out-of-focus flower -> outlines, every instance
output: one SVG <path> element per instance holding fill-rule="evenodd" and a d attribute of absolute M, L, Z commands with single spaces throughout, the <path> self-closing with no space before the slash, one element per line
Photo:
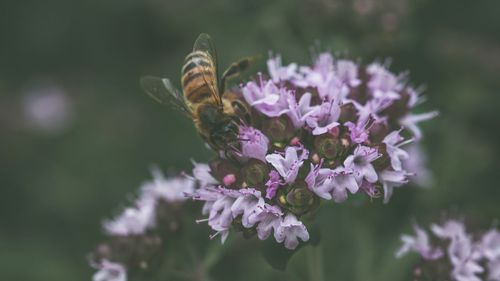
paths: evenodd
<path fill-rule="evenodd" d="M 408 158 L 403 161 L 403 169 L 415 175 L 409 180 L 417 185 L 417 186 L 426 187 L 430 186 L 433 181 L 432 173 L 427 166 L 426 154 L 418 144 L 410 144 L 405 147 L 408 154 Z"/>
<path fill-rule="evenodd" d="M 74 116 L 72 100 L 70 98 L 60 86 L 54 83 L 46 83 L 31 88 L 23 94 L 23 108 L 24 116 L 29 126 L 46 133 L 58 133 L 65 129 L 72 121 Z"/>
<path fill-rule="evenodd" d="M 411 251 L 417 252 L 425 259 L 430 260 L 434 260 L 442 257 L 444 253 L 438 248 L 433 248 L 430 244 L 428 233 L 417 225 L 414 225 L 415 236 L 407 235 L 402 235 L 401 238 L 403 244 L 396 254 L 396 257 L 400 257 Z"/>
<path fill-rule="evenodd" d="M 158 200 L 162 199 L 168 202 L 179 202 L 184 201 L 187 199 L 185 195 L 187 193 L 192 193 L 195 188 L 195 182 L 192 178 L 184 177 L 180 177 L 166 178 L 158 167 L 153 167 L 152 170 L 153 180 L 145 182 L 141 187 L 141 196 L 144 200 L 147 198 L 151 198 L 154 200 Z"/>
<path fill-rule="evenodd" d="M 485 280 L 481 276 L 488 276 L 488 280 L 499 280 L 500 242 L 499 232 L 493 229 L 485 233 L 481 237 L 467 233 L 463 223 L 455 220 L 450 220 L 441 225 L 432 224 L 431 227 L 432 232 L 437 240 L 441 240 L 440 247 L 431 247 L 429 241 L 429 236 L 425 231 L 417 226 L 415 226 L 416 236 L 402 235 L 403 244 L 396 254 L 398 258 L 411 251 L 418 253 L 425 261 L 422 266 L 428 266 L 434 268 L 449 268 L 448 271 L 439 271 L 434 274 L 446 274 L 446 276 L 429 276 L 435 280 L 441 280 L 446 278 L 450 278 L 455 281 L 476 281 Z M 474 241 L 473 237 L 480 237 Z M 446 247 L 445 251 L 442 247 Z"/>
<path fill-rule="evenodd" d="M 105 231 L 108 235 L 118 235 L 122 236 L 131 235 L 141 234 L 154 225 L 155 213 L 155 205 L 154 201 L 148 198 L 144 200 L 137 202 L 137 206 L 133 207 L 126 208 L 122 213 L 115 218 L 111 220 L 107 220 L 103 222 L 103 227 Z"/>
<path fill-rule="evenodd" d="M 100 264 L 94 265 L 94 267 L 99 270 L 93 275 L 92 281 L 127 281 L 127 274 L 125 269 L 122 265 L 118 263 L 114 263 L 107 260 L 103 260 Z"/>
<path fill-rule="evenodd" d="M 134 206 L 125 208 L 118 216 L 113 219 L 103 221 L 103 228 L 108 235 L 116 235 L 121 236 L 142 234 L 148 229 L 156 226 L 156 210 L 157 202 L 161 200 L 170 203 L 186 201 L 186 193 L 189 194 L 193 192 L 196 184 L 193 179 L 185 177 L 165 178 L 162 172 L 156 167 L 152 168 L 153 180 L 144 182 L 140 188 L 141 192 Z"/>

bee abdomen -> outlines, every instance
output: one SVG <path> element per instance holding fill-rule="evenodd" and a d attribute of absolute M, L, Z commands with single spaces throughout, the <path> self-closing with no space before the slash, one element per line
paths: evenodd
<path fill-rule="evenodd" d="M 185 98 L 192 103 L 198 103 L 212 96 L 211 93 L 215 87 L 214 81 L 216 81 L 216 77 L 215 68 L 210 57 L 207 53 L 197 51 L 188 55 L 185 60 L 185 63 L 182 69 L 182 82 Z"/>

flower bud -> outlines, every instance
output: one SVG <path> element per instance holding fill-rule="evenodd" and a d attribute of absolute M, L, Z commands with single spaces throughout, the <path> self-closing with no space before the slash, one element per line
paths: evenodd
<path fill-rule="evenodd" d="M 213 176 L 220 182 L 224 182 L 224 177 L 231 174 L 236 175 L 238 170 L 238 167 L 229 160 L 225 159 L 218 158 L 209 162 L 210 169 Z"/>
<path fill-rule="evenodd" d="M 323 134 L 314 139 L 314 144 L 315 148 L 319 155 L 323 157 L 328 159 L 332 159 L 336 157 L 341 149 L 341 145 L 338 139 L 334 138 L 329 134 Z"/>
<path fill-rule="evenodd" d="M 347 121 L 354 122 L 357 118 L 357 111 L 353 103 L 348 103 L 341 106 L 341 111 L 339 119 L 339 122 L 344 123 L 349 122 Z"/>
<path fill-rule="evenodd" d="M 312 192 L 308 188 L 306 182 L 300 181 L 295 183 L 284 191 L 283 189 L 280 189 L 278 193 L 278 204 L 284 208 L 297 215 L 302 215 L 312 211 L 316 209 L 319 205 L 319 198 Z"/>
<path fill-rule="evenodd" d="M 369 138 L 372 143 L 379 143 L 388 135 L 389 131 L 389 129 L 385 122 L 375 122 L 371 127 L 369 131 Z"/>
<path fill-rule="evenodd" d="M 263 162 L 259 160 L 255 159 L 250 159 L 243 167 L 241 173 L 242 179 L 248 186 L 252 187 L 261 184 L 265 183 L 268 179 L 268 175 L 269 171 L 268 166 Z"/>
<path fill-rule="evenodd" d="M 375 147 L 381 155 L 381 156 L 374 161 L 372 163 L 375 168 L 377 171 L 381 171 L 387 169 L 391 164 L 390 158 L 387 152 L 386 145 L 385 143 L 381 143 Z"/>
<path fill-rule="evenodd" d="M 294 133 L 294 129 L 293 125 L 288 116 L 282 114 L 282 116 L 269 119 L 264 122 L 262 130 L 264 134 L 272 140 L 273 144 L 279 147 L 280 146 L 275 144 L 285 142 L 293 137 Z"/>

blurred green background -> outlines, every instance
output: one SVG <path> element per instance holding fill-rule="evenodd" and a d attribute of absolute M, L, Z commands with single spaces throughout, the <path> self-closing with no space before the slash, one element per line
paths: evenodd
<path fill-rule="evenodd" d="M 107 0 L 70 1 L 66 0 L 27 1 L 0 1 L 0 186 L 0 280 L 91 280 L 92 271 L 84 257 L 102 237 L 100 223 L 103 218 L 116 214 L 143 180 L 149 178 L 148 167 L 154 162 L 169 171 L 191 170 L 190 159 L 205 161 L 211 157 L 189 121 L 176 112 L 159 106 L 142 93 L 137 80 L 141 75 L 150 74 L 178 79 L 182 62 L 200 32 L 209 32 L 217 45 L 220 65 L 224 66 L 240 57 L 259 53 L 265 55 L 271 50 L 282 54 L 285 62 L 309 63 L 309 48 L 319 41 L 321 46 L 342 56 L 369 62 L 375 59 L 393 58 L 392 69 L 397 72 L 410 70 L 412 84 L 426 86 L 428 102 L 418 110 L 440 109 L 441 116 L 423 125 L 425 134 L 424 145 L 434 179 L 429 189 L 399 189 L 388 206 L 377 202 L 361 206 L 355 204 L 325 205 L 320 215 L 324 269 L 328 280 L 408 280 L 414 258 L 395 260 L 393 256 L 401 232 L 409 232 L 412 219 L 425 223 L 445 212 L 468 215 L 485 228 L 500 215 L 500 186 L 498 178 L 500 166 L 500 16 L 500 2 L 493 0 L 446 0 L 438 1 L 382 0 L 329 1 L 325 0 L 283 1 Z M 295 265 L 285 273 L 273 271 L 256 252 L 233 251 L 228 253 L 212 273 L 214 280 L 308 280 L 301 267 L 303 252 L 292 259 Z M 206 231 L 206 225 L 192 224 L 190 231 Z"/>

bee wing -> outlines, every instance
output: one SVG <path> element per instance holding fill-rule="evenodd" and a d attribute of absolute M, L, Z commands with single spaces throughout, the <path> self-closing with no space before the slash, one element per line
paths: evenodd
<path fill-rule="evenodd" d="M 170 80 L 166 78 L 162 78 L 151 76 L 145 76 L 140 79 L 140 83 L 144 91 L 152 98 L 161 104 L 168 104 L 180 111 L 188 117 L 192 116 L 191 108 L 187 105 L 183 96 L 173 85 Z"/>
<path fill-rule="evenodd" d="M 221 93 L 219 91 L 218 83 L 217 79 L 219 78 L 217 56 L 215 46 L 212 41 L 210 36 L 205 33 L 201 33 L 198 37 L 194 44 L 193 48 L 193 52 L 198 51 L 204 52 L 208 54 L 211 59 L 214 66 L 215 77 L 214 82 L 205 75 L 205 71 L 201 72 L 205 81 L 209 86 L 211 88 L 214 99 L 222 106 L 222 100 Z M 202 66 L 195 61 L 196 65 L 204 69 L 208 68 L 206 66 Z"/>

